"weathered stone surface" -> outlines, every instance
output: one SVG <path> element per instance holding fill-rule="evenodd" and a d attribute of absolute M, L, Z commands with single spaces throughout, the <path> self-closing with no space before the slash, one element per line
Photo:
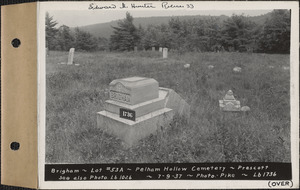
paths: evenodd
<path fill-rule="evenodd" d="M 166 97 L 165 103 L 165 107 L 174 110 L 175 114 L 177 113 L 178 114 L 187 118 L 188 120 L 190 117 L 190 106 L 185 100 L 181 98 L 181 96 L 177 94 L 174 90 L 168 88 L 164 88 L 160 87 L 161 90 L 165 90 L 168 91 L 168 95 Z"/>
<path fill-rule="evenodd" d="M 233 93 L 230 89 L 226 94 L 224 98 L 222 99 L 224 100 L 219 100 L 219 105 L 221 109 L 221 110 L 226 111 L 240 111 L 241 107 L 240 106 L 240 101 L 238 101 L 234 98 Z"/>
<path fill-rule="evenodd" d="M 163 50 L 163 48 L 161 47 L 159 47 L 159 52 L 162 52 Z"/>
<path fill-rule="evenodd" d="M 250 107 L 246 106 L 242 106 L 244 107 L 241 107 L 241 111 L 246 112 L 246 111 L 250 111 Z"/>
<path fill-rule="evenodd" d="M 185 63 L 184 68 L 190 68 L 190 64 L 186 64 Z"/>
<path fill-rule="evenodd" d="M 234 67 L 233 70 L 235 72 L 241 72 L 242 68 L 241 70 L 241 67 Z"/>
<path fill-rule="evenodd" d="M 170 108 L 164 108 L 151 113 L 150 113 L 136 119 L 136 121 L 132 121 L 121 118 L 116 114 L 105 111 L 97 112 L 97 126 L 102 129 L 108 133 L 115 135 L 120 139 L 124 141 L 128 147 L 130 147 L 137 142 L 142 139 L 154 133 L 159 129 L 168 125 L 173 119 L 174 113 Z"/>
<path fill-rule="evenodd" d="M 129 78 L 114 80 L 110 85 L 110 100 L 107 100 L 104 107 L 105 110 L 97 113 L 97 126 L 107 132 L 116 136 L 121 139 L 130 147 L 139 140 L 148 136 L 154 133 L 160 128 L 168 126 L 176 113 L 189 119 L 190 115 L 190 106 L 175 92 L 171 89 L 165 88 L 158 88 L 158 83 L 156 80 L 142 77 L 131 77 Z M 111 95 L 112 90 L 129 96 L 128 97 L 124 96 L 120 102 L 119 98 L 115 99 L 115 95 Z M 159 93 L 157 97 L 153 99 L 155 92 Z M 148 94 L 152 94 L 152 98 L 147 97 Z"/>
<path fill-rule="evenodd" d="M 158 82 L 155 80 L 150 78 L 138 77 L 129 77 L 131 78 L 117 79 L 115 80 L 110 83 L 110 99 L 128 104 L 133 105 L 158 98 L 159 97 L 158 88 Z"/>
<path fill-rule="evenodd" d="M 234 101 L 235 99 L 233 95 L 233 94 L 232 90 L 229 90 L 226 94 L 224 98 L 224 101 Z"/>
<path fill-rule="evenodd" d="M 168 48 L 163 48 L 163 58 L 168 58 Z"/>
<path fill-rule="evenodd" d="M 67 65 L 68 63 L 68 65 L 73 64 L 74 55 L 75 49 L 76 48 L 70 48 L 69 52 L 68 61 Z"/>
<path fill-rule="evenodd" d="M 163 90 L 159 90 L 159 97 L 155 99 L 143 102 L 138 104 L 132 105 L 127 105 L 127 104 L 111 100 L 107 100 L 105 103 L 105 110 L 112 113 L 119 114 L 120 110 L 120 108 L 124 108 L 135 111 L 136 117 L 139 117 L 147 114 L 164 108 L 165 106 L 165 100 L 168 93 L 167 91 Z"/>

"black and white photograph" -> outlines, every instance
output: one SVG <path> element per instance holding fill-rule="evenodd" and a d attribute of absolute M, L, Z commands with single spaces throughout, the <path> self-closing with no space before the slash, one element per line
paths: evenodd
<path fill-rule="evenodd" d="M 79 10 L 68 8 L 66 3 L 48 10 L 44 5 L 45 14 L 40 15 L 44 21 L 43 55 L 45 60 L 44 71 L 45 106 L 44 147 L 44 163 L 49 165 L 70 164 L 89 165 L 128 164 L 131 172 L 148 173 L 144 180 L 150 179 L 186 179 L 201 180 L 209 179 L 226 180 L 244 179 L 249 173 L 236 174 L 227 172 L 235 167 L 238 172 L 251 170 L 251 179 L 258 178 L 263 175 L 269 179 L 280 176 L 279 172 L 268 170 L 275 163 L 289 165 L 287 181 L 291 180 L 292 144 L 292 110 L 292 86 L 299 84 L 292 81 L 293 64 L 298 64 L 291 59 L 292 10 L 287 8 L 248 8 L 202 9 L 199 2 L 105 2 L 86 2 Z M 70 169 L 60 170 L 49 167 L 50 173 L 58 176 L 58 181 L 72 180 L 64 174 L 76 172 Z M 210 165 L 202 171 L 203 167 L 192 164 L 209 164 L 228 164 L 215 175 L 207 173 Z M 99 173 L 83 180 L 101 180 L 106 178 L 99 175 L 104 167 L 91 169 Z M 173 168 L 168 170 L 169 174 L 147 175 L 153 172 L 166 169 L 164 164 L 171 164 Z M 185 167 L 193 173 L 176 175 L 173 171 L 181 171 Z M 115 172 L 123 172 L 127 167 L 116 167 Z M 134 167 L 129 164 L 146 164 L 144 167 Z M 121 179 L 117 177 L 106 176 L 111 179 Z M 122 179 L 133 177 L 127 174 Z M 251 163 L 260 163 L 251 167 Z"/>

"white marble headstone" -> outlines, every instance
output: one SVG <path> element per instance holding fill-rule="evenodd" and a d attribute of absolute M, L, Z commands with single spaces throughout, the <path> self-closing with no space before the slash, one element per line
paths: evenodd
<path fill-rule="evenodd" d="M 68 59 L 68 63 L 66 64 L 70 65 L 73 64 L 74 54 L 75 48 L 70 48 L 69 53 Z"/>
<path fill-rule="evenodd" d="M 163 58 L 168 58 L 168 48 L 163 48 Z"/>

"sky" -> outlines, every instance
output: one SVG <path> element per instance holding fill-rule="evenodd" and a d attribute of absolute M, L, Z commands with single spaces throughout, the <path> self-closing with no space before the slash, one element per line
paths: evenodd
<path fill-rule="evenodd" d="M 55 11 L 51 10 L 53 11 L 48 11 L 51 17 L 58 22 L 57 26 L 66 25 L 70 27 L 82 26 L 95 24 L 100 23 L 104 23 L 116 20 L 124 19 L 126 14 L 128 10 L 108 11 L 103 12 L 101 11 L 90 11 L 84 10 L 80 11 L 76 10 L 69 11 L 63 10 Z M 238 15 L 243 14 L 246 16 L 258 16 L 273 11 L 271 10 L 188 10 L 164 11 L 154 10 L 149 11 L 129 11 L 131 15 L 135 18 L 142 17 L 148 17 L 169 16 L 173 16 L 196 15 L 205 15 L 218 16 L 222 15 L 231 16 L 233 13 Z"/>

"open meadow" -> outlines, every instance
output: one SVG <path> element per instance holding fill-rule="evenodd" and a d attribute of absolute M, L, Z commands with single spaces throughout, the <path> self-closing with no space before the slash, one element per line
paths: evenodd
<path fill-rule="evenodd" d="M 74 52 L 74 62 L 80 66 L 57 64 L 61 62 L 67 62 L 68 52 L 50 51 L 46 59 L 46 163 L 191 163 L 216 162 L 290 162 L 290 72 L 282 67 L 289 67 L 290 55 L 225 52 L 221 53 L 202 53 L 194 52 L 181 54 L 169 51 L 169 58 L 163 60 L 161 53 L 148 51 L 119 53 L 115 52 Z M 191 116 L 189 121 L 176 115 L 170 126 L 166 126 L 163 130 L 142 140 L 136 145 L 129 149 L 124 148 L 122 141 L 101 131 L 96 125 L 96 113 L 103 110 L 105 101 L 109 98 L 108 91 L 109 84 L 113 79 L 137 76 L 153 78 L 158 81 L 160 87 L 171 88 L 191 105 Z M 236 99 L 241 101 L 241 106 L 249 106 L 252 110 L 248 112 L 222 112 L 219 107 L 219 102 L 231 88 Z M 243 72 L 234 73 L 232 69 L 236 66 L 241 67 Z M 186 63 L 190 64 L 190 68 L 183 68 Z M 213 65 L 214 69 L 209 69 L 208 65 Z"/>

